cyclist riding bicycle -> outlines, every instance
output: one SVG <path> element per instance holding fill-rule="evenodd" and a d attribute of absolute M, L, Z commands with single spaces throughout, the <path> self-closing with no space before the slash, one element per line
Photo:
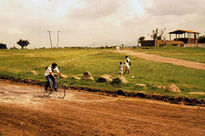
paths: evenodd
<path fill-rule="evenodd" d="M 45 77 L 47 81 L 46 86 L 45 84 L 45 89 L 47 92 L 49 86 L 50 88 L 51 85 L 51 80 L 53 82 L 53 86 L 55 91 L 57 91 L 57 84 L 55 79 L 57 78 L 55 77 L 53 72 L 57 72 L 59 76 L 63 78 L 62 74 L 60 73 L 56 63 L 54 63 L 50 66 L 49 66 L 46 68 Z"/>

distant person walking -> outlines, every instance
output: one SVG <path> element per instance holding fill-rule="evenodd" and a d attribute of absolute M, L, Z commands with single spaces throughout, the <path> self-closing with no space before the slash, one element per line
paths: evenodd
<path fill-rule="evenodd" d="M 120 62 L 119 71 L 120 69 L 120 74 L 123 74 L 123 64 L 124 63 Z"/>

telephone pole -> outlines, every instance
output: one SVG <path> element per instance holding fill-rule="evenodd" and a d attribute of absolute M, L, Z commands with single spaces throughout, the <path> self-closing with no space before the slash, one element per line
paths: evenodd
<path fill-rule="evenodd" d="M 57 49 L 59 45 L 59 35 L 60 31 L 58 29 L 57 36 Z"/>
<path fill-rule="evenodd" d="M 52 49 L 52 42 L 51 35 L 51 31 L 48 31 L 49 35 L 50 43 Z"/>

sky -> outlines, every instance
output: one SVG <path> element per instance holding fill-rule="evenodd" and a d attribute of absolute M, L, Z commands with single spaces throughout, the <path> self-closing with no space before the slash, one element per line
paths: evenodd
<path fill-rule="evenodd" d="M 203 35 L 205 35 L 205 0 L 0 0 L 0 43 L 5 43 L 9 48 L 13 46 L 19 47 L 16 43 L 19 39 L 28 40 L 30 44 L 28 48 L 50 47 L 48 31 L 51 31 L 52 43 L 55 48 L 57 44 L 57 32 L 59 31 L 59 46 L 63 47 L 68 46 L 99 46 L 123 44 L 128 45 L 136 45 L 137 41 L 140 36 L 145 36 L 145 39 L 151 39 L 150 35 L 151 35 L 153 29 L 157 28 L 161 29 L 166 27 L 165 37 L 168 37 L 168 32 L 180 29 L 191 30 L 199 32 Z"/>

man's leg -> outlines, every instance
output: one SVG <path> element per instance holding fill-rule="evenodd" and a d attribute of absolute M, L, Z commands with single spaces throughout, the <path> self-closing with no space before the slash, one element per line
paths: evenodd
<path fill-rule="evenodd" d="M 49 75 L 49 76 L 53 83 L 53 87 L 55 90 L 56 92 L 57 90 L 57 84 L 55 78 L 53 76 Z"/>
<path fill-rule="evenodd" d="M 47 91 L 48 87 L 52 86 L 51 85 L 51 80 L 49 76 L 44 77 L 46 78 L 47 82 L 45 86 L 45 90 Z"/>

